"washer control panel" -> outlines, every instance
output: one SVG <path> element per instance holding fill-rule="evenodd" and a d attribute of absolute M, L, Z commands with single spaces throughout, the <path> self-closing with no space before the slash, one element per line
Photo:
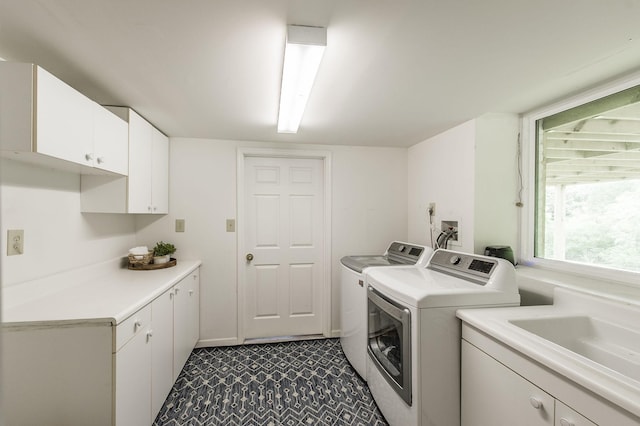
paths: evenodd
<path fill-rule="evenodd" d="M 489 257 L 463 253 L 440 249 L 434 252 L 429 263 L 428 268 L 449 274 L 464 277 L 468 279 L 473 277 L 473 281 L 483 284 L 487 282 L 498 266 L 498 261 L 494 258 Z"/>

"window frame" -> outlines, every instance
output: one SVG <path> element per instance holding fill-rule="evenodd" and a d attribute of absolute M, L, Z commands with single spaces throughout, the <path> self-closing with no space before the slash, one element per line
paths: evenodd
<path fill-rule="evenodd" d="M 551 270 L 608 281 L 616 281 L 631 285 L 635 287 L 640 287 L 640 273 L 607 267 L 564 260 L 557 260 L 535 257 L 535 246 L 536 192 L 536 165 L 537 160 L 536 149 L 537 142 L 536 133 L 536 122 L 541 119 L 635 86 L 640 85 L 640 71 L 609 82 L 601 84 L 593 88 L 524 114 L 521 121 L 521 143 L 522 199 L 523 205 L 520 216 L 520 263 L 526 266 Z"/>

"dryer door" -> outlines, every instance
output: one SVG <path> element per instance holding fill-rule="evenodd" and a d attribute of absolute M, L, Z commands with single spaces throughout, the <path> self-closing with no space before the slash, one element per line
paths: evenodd
<path fill-rule="evenodd" d="M 368 342 L 367 351 L 373 363 L 390 385 L 410 406 L 412 402 L 411 345 L 411 315 L 409 309 L 389 300 L 370 286 L 367 291 L 368 299 Z"/>

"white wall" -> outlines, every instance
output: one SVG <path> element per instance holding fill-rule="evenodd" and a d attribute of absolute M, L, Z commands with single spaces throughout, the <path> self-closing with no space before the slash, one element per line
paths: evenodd
<path fill-rule="evenodd" d="M 430 245 L 428 215 L 427 211 L 429 203 L 436 202 L 436 213 L 434 219 L 437 228 L 433 235 L 433 240 L 437 238 L 442 220 L 457 220 L 459 227 L 459 245 L 451 248 L 467 252 L 473 252 L 474 218 L 474 172 L 475 168 L 474 153 L 476 127 L 474 119 L 408 148 L 408 237 L 409 241 Z"/>
<path fill-rule="evenodd" d="M 237 279 L 236 264 L 237 248 L 236 233 L 226 233 L 225 219 L 236 218 L 236 159 L 238 147 L 254 147 L 323 150 L 332 151 L 332 305 L 331 329 L 336 332 L 340 327 L 338 306 L 339 260 L 344 255 L 381 253 L 391 240 L 407 238 L 407 192 L 406 183 L 407 151 L 403 148 L 384 148 L 271 144 L 215 140 L 172 138 L 170 142 L 170 214 L 163 217 L 140 216 L 136 218 L 137 243 L 151 245 L 159 239 L 174 242 L 178 248 L 176 258 L 200 258 L 203 262 L 201 273 L 201 339 L 204 344 L 233 344 L 237 337 Z M 174 233 L 175 219 L 186 219 L 185 233 Z"/>
<path fill-rule="evenodd" d="M 499 114 L 495 113 L 484 115 L 475 120 L 476 124 L 475 169 L 474 177 L 475 219 L 474 248 L 476 253 L 483 253 L 486 246 L 491 245 L 506 245 L 511 246 L 517 257 L 519 225 L 519 209 L 516 205 L 520 183 L 520 178 L 518 172 L 518 144 L 519 120 L 517 116 L 512 114 Z"/>
<path fill-rule="evenodd" d="M 2 158 L 0 162 L 0 202 L 2 231 L 0 245 L 2 251 L 1 286 L 6 286 L 126 255 L 127 251 L 135 242 L 135 223 L 133 217 L 124 215 L 80 214 L 80 175 L 48 169 Z M 7 256 L 7 229 L 24 229 L 24 255 Z"/>
<path fill-rule="evenodd" d="M 459 241 L 449 248 L 466 252 L 482 253 L 487 245 L 509 245 L 516 250 L 518 239 L 518 211 L 515 205 L 518 183 L 517 161 L 518 117 L 512 114 L 487 114 L 469 121 L 411 147 L 408 151 L 408 236 L 411 241 L 430 243 L 428 229 L 429 225 L 427 211 L 429 203 L 436 202 L 434 240 L 438 234 L 443 220 L 457 220 L 459 228 Z"/>

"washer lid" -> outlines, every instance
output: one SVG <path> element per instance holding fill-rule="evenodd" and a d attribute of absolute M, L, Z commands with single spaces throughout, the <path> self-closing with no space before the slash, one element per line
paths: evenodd
<path fill-rule="evenodd" d="M 426 265 L 433 252 L 431 248 L 414 244 L 406 243 L 398 241 L 394 241 L 389 246 L 384 255 L 364 255 L 346 256 L 341 259 L 341 263 L 348 268 L 360 273 L 367 267 L 378 266 L 407 265 L 417 265 L 422 266 Z"/>
<path fill-rule="evenodd" d="M 400 263 L 383 255 L 372 255 L 370 256 L 346 256 L 341 259 L 341 263 L 345 266 L 359 273 L 362 273 L 364 269 L 369 267 L 376 266 L 387 266 L 396 265 L 400 264 Z"/>

